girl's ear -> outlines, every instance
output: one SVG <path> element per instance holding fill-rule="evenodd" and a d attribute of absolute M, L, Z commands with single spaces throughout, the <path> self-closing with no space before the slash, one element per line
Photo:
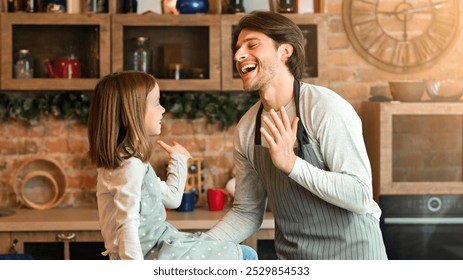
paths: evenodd
<path fill-rule="evenodd" d="M 286 62 L 291 56 L 293 52 L 293 46 L 289 44 L 282 44 L 281 46 L 280 44 L 279 50 L 281 57 L 282 61 Z"/>

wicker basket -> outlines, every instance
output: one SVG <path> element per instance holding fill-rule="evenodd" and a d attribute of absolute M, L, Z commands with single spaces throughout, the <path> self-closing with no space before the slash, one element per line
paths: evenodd
<path fill-rule="evenodd" d="M 31 208 L 39 210 L 53 208 L 61 202 L 65 193 L 67 185 L 66 177 L 62 169 L 56 161 L 47 157 L 35 156 L 24 161 L 18 170 L 15 187 L 15 192 L 21 203 Z"/>

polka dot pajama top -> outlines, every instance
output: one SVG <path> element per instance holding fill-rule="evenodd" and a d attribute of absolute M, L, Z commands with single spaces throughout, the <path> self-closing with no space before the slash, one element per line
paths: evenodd
<path fill-rule="evenodd" d="M 187 157 L 174 152 L 169 163 L 167 180 L 163 181 L 156 175 L 150 164 L 144 163 L 137 158 L 130 158 L 117 170 L 98 169 L 97 196 L 101 232 L 103 236 L 106 250 L 102 255 L 109 255 L 110 259 L 190 259 L 194 260 L 211 259 L 242 259 L 242 253 L 239 244 L 226 241 L 218 241 L 203 233 L 196 233 L 180 232 L 176 228 L 166 221 L 166 213 L 165 208 L 177 208 L 180 204 L 185 185 L 187 172 Z"/>

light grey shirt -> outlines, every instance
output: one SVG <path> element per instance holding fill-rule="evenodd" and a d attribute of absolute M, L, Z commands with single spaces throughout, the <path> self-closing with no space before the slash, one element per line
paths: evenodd
<path fill-rule="evenodd" d="M 328 166 L 329 171 L 322 170 L 298 157 L 289 177 L 320 198 L 334 205 L 359 214 L 368 214 L 379 220 L 382 211 L 373 199 L 371 169 L 363 138 L 361 120 L 351 105 L 332 90 L 322 87 L 303 83 L 301 87 L 300 108 L 302 122 L 309 136 L 310 140 L 317 157 Z M 234 161 L 237 168 L 234 206 L 219 223 L 207 233 L 218 240 L 229 240 L 240 243 L 259 229 L 266 209 L 267 197 L 265 187 L 259 179 L 254 166 L 254 143 L 255 119 L 261 102 L 257 102 L 242 118 L 236 128 L 234 143 Z M 285 107 L 291 120 L 296 116 L 294 102 L 292 101 Z M 262 138 L 262 146 L 268 146 L 264 138 Z M 263 115 L 268 114 L 264 110 Z"/>

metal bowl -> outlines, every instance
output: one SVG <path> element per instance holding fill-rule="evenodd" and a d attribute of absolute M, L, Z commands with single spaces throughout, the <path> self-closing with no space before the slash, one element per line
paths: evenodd
<path fill-rule="evenodd" d="M 446 102 L 453 102 L 459 100 L 463 94 L 463 80 L 428 80 L 425 84 L 427 94 L 428 94 L 433 101 Z"/>

